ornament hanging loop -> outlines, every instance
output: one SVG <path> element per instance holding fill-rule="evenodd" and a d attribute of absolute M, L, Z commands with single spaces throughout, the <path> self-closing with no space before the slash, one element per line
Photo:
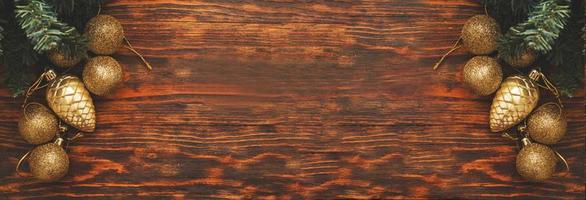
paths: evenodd
<path fill-rule="evenodd" d="M 534 80 L 537 84 L 538 86 L 547 90 L 553 94 L 558 102 L 560 107 L 563 108 L 563 104 L 561 100 L 561 96 L 559 91 L 551 81 L 541 72 L 537 70 L 532 70 L 529 75 L 530 79 Z M 543 84 L 541 83 L 539 82 L 543 82 Z"/>
<path fill-rule="evenodd" d="M 564 176 L 570 173 L 570 169 L 569 165 L 567 161 L 558 151 L 554 150 L 554 152 L 558 158 L 559 158 L 561 162 L 562 161 L 565 167 L 565 171 L 561 173 L 561 176 Z"/>
<path fill-rule="evenodd" d="M 22 174 L 21 168 L 22 164 L 29 156 L 31 152 L 31 150 L 30 150 L 22 156 L 21 157 L 18 161 L 18 162 L 15 169 L 16 173 L 20 176 L 24 176 Z"/>
<path fill-rule="evenodd" d="M 57 76 L 57 75 L 54 71 L 49 69 L 50 70 L 45 70 L 39 77 L 27 90 L 25 94 L 25 98 L 23 103 L 22 105 L 23 109 L 27 104 L 28 98 L 34 94 L 34 92 L 47 86 L 47 84 L 41 85 L 42 84 L 44 79 L 48 82 L 53 81 Z"/>
<path fill-rule="evenodd" d="M 449 51 L 441 57 L 439 61 L 434 65 L 433 69 L 435 70 L 441 65 L 448 55 L 449 55 L 458 49 L 462 47 L 461 46 L 460 44 L 462 40 L 462 37 L 460 37 Z"/>
<path fill-rule="evenodd" d="M 139 57 L 146 66 L 148 70 L 152 70 L 152 67 L 148 61 L 138 52 L 137 52 L 126 37 L 123 38 L 126 44 L 125 48 L 129 50 Z"/>
<path fill-rule="evenodd" d="M 513 136 L 506 132 L 503 132 L 501 135 L 501 137 L 512 140 L 513 141 L 517 141 L 519 138 Z"/>

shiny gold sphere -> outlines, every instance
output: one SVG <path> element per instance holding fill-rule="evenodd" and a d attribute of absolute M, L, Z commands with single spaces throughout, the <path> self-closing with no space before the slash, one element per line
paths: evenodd
<path fill-rule="evenodd" d="M 512 58 L 508 57 L 505 57 L 504 60 L 506 62 L 513 67 L 522 68 L 526 67 L 534 63 L 537 58 L 537 55 L 532 51 L 526 51 L 520 55 L 519 56 L 519 57 Z"/>
<path fill-rule="evenodd" d="M 501 83 L 503 77 L 502 68 L 498 62 L 494 59 L 490 57 L 484 56 L 477 56 L 469 60 L 464 67 L 462 72 L 463 80 L 476 94 L 483 96 L 489 95 L 495 92 L 499 87 Z"/>
<path fill-rule="evenodd" d="M 74 66 L 80 62 L 81 61 L 81 57 L 69 57 L 65 55 L 62 51 L 54 49 L 54 50 L 49 51 L 47 55 L 48 59 L 56 66 L 63 68 L 68 68 Z"/>
<path fill-rule="evenodd" d="M 69 165 L 69 161 L 68 156 L 62 147 L 54 143 L 49 143 L 35 147 L 33 150 L 32 150 L 28 159 L 29 161 L 29 167 L 34 177 L 42 181 L 50 182 L 51 181 L 56 181 L 60 179 L 65 176 L 68 171 Z"/>
<path fill-rule="evenodd" d="M 471 53 L 475 55 L 487 55 L 495 51 L 497 47 L 497 42 L 501 34 L 500 28 L 495 19 L 485 15 L 476 15 L 468 20 L 463 27 L 461 35 L 463 43 L 467 50 Z"/>
<path fill-rule="evenodd" d="M 106 96 L 112 94 L 119 86 L 123 81 L 123 70 L 119 63 L 113 58 L 108 56 L 98 56 L 89 60 L 86 64 L 84 68 L 83 75 L 83 80 L 87 89 L 94 94 L 100 96 Z"/>
<path fill-rule="evenodd" d="M 554 174 L 556 165 L 558 160 L 553 150 L 546 146 L 536 143 L 532 143 L 523 147 L 518 154 L 516 158 L 516 167 L 519 174 L 524 178 L 530 181 L 543 181 L 549 178 Z"/>
<path fill-rule="evenodd" d="M 123 41 L 124 37 L 124 33 L 123 28 L 119 21 L 115 18 L 109 15 L 97 15 L 88 21 L 84 32 L 87 38 L 88 38 L 89 50 L 94 53 L 100 55 L 110 55 L 116 52 L 119 48 Z"/>
<path fill-rule="evenodd" d="M 540 143 L 547 144 L 554 144 L 561 140 L 566 133 L 567 125 L 567 120 L 565 115 L 561 108 L 557 104 L 553 103 L 549 103 L 541 106 L 534 111 L 529 117 L 527 121 L 527 132 L 532 139 Z"/>
<path fill-rule="evenodd" d="M 20 135 L 28 142 L 31 144 L 40 144 L 48 142 L 55 137 L 59 130 L 58 120 L 56 116 L 46 107 L 41 104 L 35 103 L 30 103 L 25 106 L 24 112 L 21 116 L 19 120 L 18 126 Z"/>

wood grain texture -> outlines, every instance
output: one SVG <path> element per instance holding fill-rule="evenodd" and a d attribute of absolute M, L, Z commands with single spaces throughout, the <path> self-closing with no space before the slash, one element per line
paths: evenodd
<path fill-rule="evenodd" d="M 0 89 L 0 159 L 0 198 L 28 199 L 47 198 L 121 199 L 127 197 L 150 199 L 334 199 L 504 198 L 585 199 L 585 109 L 583 88 L 574 99 L 564 99 L 569 119 L 568 135 L 555 148 L 567 158 L 572 172 L 543 183 L 527 183 L 516 173 L 514 161 L 517 150 L 515 144 L 488 130 L 488 119 L 491 97 L 477 97 L 460 82 L 460 69 L 471 56 L 459 50 L 437 71 L 430 70 L 433 64 L 459 36 L 460 28 L 467 18 L 484 11 L 475 1 L 413 0 L 325 0 L 305 1 L 283 0 L 208 0 L 188 1 L 170 0 L 140 1 L 118 0 L 104 6 L 103 11 L 120 19 L 132 44 L 151 61 L 155 69 L 149 74 L 134 55 L 122 48 L 114 57 L 125 67 L 125 85 L 111 98 L 95 98 L 97 113 L 97 130 L 72 144 L 68 150 L 71 161 L 70 173 L 62 182 L 48 184 L 36 182 L 29 177 L 19 177 L 13 170 L 19 156 L 31 148 L 17 133 L 17 121 L 21 99 L 10 98 L 6 89 Z"/>

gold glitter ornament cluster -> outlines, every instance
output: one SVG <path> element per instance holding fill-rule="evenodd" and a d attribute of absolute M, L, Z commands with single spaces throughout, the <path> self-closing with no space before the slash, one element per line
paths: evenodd
<path fill-rule="evenodd" d="M 523 68 L 527 67 L 533 63 L 534 63 L 537 58 L 537 56 L 534 52 L 530 51 L 525 51 L 517 57 L 515 58 L 511 58 L 505 57 L 503 60 L 510 65 L 517 68 Z"/>
<path fill-rule="evenodd" d="M 537 142 L 550 145 L 555 144 L 561 140 L 564 136 L 566 132 L 567 126 L 567 120 L 565 114 L 562 109 L 558 104 L 554 103 L 548 103 L 539 107 L 529 116 L 527 120 L 526 131 L 530 138 Z"/>
<path fill-rule="evenodd" d="M 106 96 L 112 94 L 119 86 L 123 81 L 123 70 L 119 63 L 113 58 L 109 56 L 98 56 L 91 59 L 85 64 L 82 77 L 86 87 L 90 92 L 96 95 L 101 96 Z"/>
<path fill-rule="evenodd" d="M 467 21 L 462 29 L 461 37 L 465 48 L 471 53 L 475 55 L 487 55 L 495 51 L 498 45 L 497 41 L 501 35 L 500 28 L 496 20 L 486 15 L 476 15 L 471 18 Z"/>
<path fill-rule="evenodd" d="M 72 67 L 76 65 L 81 61 L 81 57 L 67 57 L 62 51 L 55 49 L 50 51 L 47 55 L 48 59 L 56 66 L 63 68 L 67 68 Z"/>
<path fill-rule="evenodd" d="M 29 103 L 24 107 L 23 112 L 19 120 L 18 125 L 20 135 L 22 136 L 24 140 L 31 144 L 36 144 L 34 145 L 45 143 L 51 141 L 56 135 L 59 131 L 59 123 L 57 118 L 48 108 L 41 104 L 37 103 Z"/>
<path fill-rule="evenodd" d="M 88 21 L 84 32 L 86 37 L 88 38 L 89 50 L 94 53 L 100 55 L 110 55 L 116 52 L 119 48 L 123 41 L 124 37 L 124 33 L 123 28 L 119 21 L 115 18 L 109 15 L 97 15 Z"/>
<path fill-rule="evenodd" d="M 71 75 L 63 75 L 51 81 L 46 90 L 46 99 L 49 106 L 63 121 L 79 130 L 86 132 L 94 132 L 96 120 L 95 111 L 92 98 L 80 79 Z"/>
<path fill-rule="evenodd" d="M 553 176 L 557 164 L 558 158 L 553 150 L 547 146 L 535 143 L 526 143 L 519 152 L 516 158 L 516 168 L 519 174 L 524 178 L 530 181 L 543 181 Z"/>
<path fill-rule="evenodd" d="M 534 80 L 522 75 L 515 75 L 507 78 L 503 81 L 499 90 L 497 91 L 493 100 L 490 112 L 490 129 L 494 132 L 499 132 L 510 128 L 517 124 L 526 118 L 532 111 L 536 107 L 539 100 L 540 93 L 539 89 Z"/>
<path fill-rule="evenodd" d="M 28 160 L 30 170 L 34 177 L 42 181 L 50 182 L 58 180 L 65 176 L 69 168 L 69 160 L 68 156 L 63 148 L 57 143 L 48 143 L 36 147 L 31 151 Z"/>
<path fill-rule="evenodd" d="M 462 71 L 463 80 L 469 87 L 473 89 L 476 94 L 483 96 L 489 95 L 495 92 L 499 87 L 503 77 L 502 70 L 500 64 L 494 59 L 490 57 L 486 56 L 476 56 L 467 62 Z"/>

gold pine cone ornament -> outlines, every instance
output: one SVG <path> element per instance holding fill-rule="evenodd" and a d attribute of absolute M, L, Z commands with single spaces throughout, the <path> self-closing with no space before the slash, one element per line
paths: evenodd
<path fill-rule="evenodd" d="M 512 76 L 505 79 L 502 83 L 500 88 L 496 93 L 492 103 L 490 114 L 490 128 L 492 132 L 498 132 L 506 130 L 516 125 L 528 116 L 537 105 L 540 96 L 540 92 L 536 82 L 539 76 L 537 71 L 532 71 L 530 75 L 531 78 L 521 75 Z"/>
<path fill-rule="evenodd" d="M 46 99 L 49 106 L 63 121 L 77 129 L 84 132 L 93 132 L 95 128 L 95 121 L 96 121 L 94 104 L 89 92 L 85 87 L 83 82 L 77 77 L 70 75 L 64 75 L 57 77 L 55 73 L 51 70 L 47 72 L 46 78 L 50 82 L 46 91 Z"/>

